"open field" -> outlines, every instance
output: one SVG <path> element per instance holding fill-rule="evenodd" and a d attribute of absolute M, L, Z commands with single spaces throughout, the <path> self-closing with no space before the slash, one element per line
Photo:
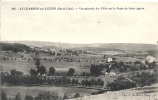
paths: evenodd
<path fill-rule="evenodd" d="M 25 73 L 29 73 L 30 69 L 33 68 L 31 69 L 36 69 L 35 65 L 35 61 L 16 61 L 18 60 L 14 61 L 10 61 L 6 60 L 8 61 L 2 61 L 1 63 L 2 71 L 9 71 L 13 69 L 24 72 Z M 63 62 L 65 61 L 57 62 L 52 62 L 54 63 L 50 62 L 46 62 L 44 61 L 42 62 L 41 60 L 41 64 L 45 66 L 47 71 L 48 71 L 50 67 L 54 67 L 57 71 L 62 70 L 68 70 L 70 68 L 74 68 L 77 73 L 84 72 L 89 72 L 89 69 L 80 69 L 80 63 L 74 62 Z"/>
<path fill-rule="evenodd" d="M 158 84 L 154 84 L 150 86 L 140 87 L 129 89 L 117 91 L 111 92 L 109 90 L 109 92 L 97 95 L 85 96 L 81 98 L 75 100 L 157 100 L 158 98 Z M 75 99 L 70 99 L 73 100 Z"/>
<path fill-rule="evenodd" d="M 81 93 L 79 94 L 83 96 L 86 95 L 91 95 L 92 91 L 93 92 L 98 90 L 88 89 L 79 88 L 67 87 L 60 87 L 44 86 L 33 86 L 29 87 L 21 86 L 2 86 L 1 89 L 2 91 L 6 91 L 8 99 L 9 98 L 14 98 L 15 96 L 18 92 L 20 93 L 22 98 L 25 98 L 26 94 L 28 93 L 32 95 L 34 97 L 36 97 L 40 91 L 50 91 L 58 93 L 59 96 L 64 97 L 62 96 L 66 93 L 68 93 L 68 95 L 73 96 L 77 93 Z"/>
<path fill-rule="evenodd" d="M 101 64 L 105 64 L 106 58 L 103 58 L 103 55 L 98 55 L 86 54 L 82 54 L 78 56 L 74 56 L 62 55 L 63 58 L 71 58 L 77 60 L 77 61 L 70 62 L 62 61 L 55 61 L 49 62 L 51 61 L 45 61 L 41 60 L 41 64 L 45 66 L 47 71 L 48 71 L 50 67 L 54 67 L 57 71 L 62 70 L 68 70 L 70 68 L 74 68 L 76 73 L 89 72 L 89 68 L 88 67 L 84 68 L 84 66 L 90 66 L 92 64 L 96 64 L 94 65 Z M 11 58 L 16 57 L 17 60 L 5 60 L 0 60 L 1 66 L 2 71 L 9 71 L 13 69 L 24 72 L 25 73 L 29 73 L 30 69 L 36 69 L 35 65 L 35 61 L 31 60 L 31 61 L 26 60 L 22 60 L 22 57 L 21 59 L 20 55 L 24 55 L 28 60 L 29 57 L 30 59 L 32 54 L 27 54 L 25 53 L 19 54 L 11 52 L 12 53 L 2 53 L 1 51 L 1 59 L 2 59 L 3 56 L 7 56 Z M 122 61 L 126 62 L 130 61 L 133 62 L 139 60 L 139 59 L 131 57 L 116 57 L 116 61 Z M 45 58 L 54 59 L 56 57 L 60 58 L 60 56 L 50 56 L 42 54 L 40 54 L 41 57 L 39 58 L 43 59 Z M 79 60 L 82 62 L 77 62 Z"/>

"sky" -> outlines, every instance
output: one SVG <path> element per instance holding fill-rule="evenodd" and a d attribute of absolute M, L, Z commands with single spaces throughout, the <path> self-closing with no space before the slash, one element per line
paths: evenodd
<path fill-rule="evenodd" d="M 1 2 L 1 41 L 44 41 L 53 42 L 76 43 L 87 43 L 85 44 L 94 43 L 139 43 L 156 44 L 158 40 L 158 3 L 110 3 L 92 2 L 90 3 L 86 2 L 82 3 L 76 2 L 67 3 L 67 2 L 61 3 L 63 2 L 30 2 Z M 42 11 L 36 10 L 37 11 L 30 10 L 32 11 L 24 10 L 11 10 L 12 6 L 17 8 L 22 7 L 83 7 L 81 8 L 90 7 L 106 7 L 108 8 L 113 7 L 117 8 L 118 7 L 143 7 L 144 10 L 88 10 L 65 10 L 61 11 L 57 10 L 46 10 Z"/>

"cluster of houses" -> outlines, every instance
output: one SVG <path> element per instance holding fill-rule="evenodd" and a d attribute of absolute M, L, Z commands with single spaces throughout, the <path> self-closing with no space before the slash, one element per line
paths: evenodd
<path fill-rule="evenodd" d="M 18 58 L 12 57 L 6 57 L 8 56 L 1 58 L 4 60 L 16 60 Z"/>
<path fill-rule="evenodd" d="M 137 62 L 141 63 L 140 62 L 145 65 L 146 60 L 148 63 L 151 63 L 155 61 L 157 63 L 158 63 L 157 59 L 154 57 L 150 55 L 145 58 L 145 59 L 138 61 L 133 62 L 133 63 Z M 108 59 L 107 57 L 107 62 L 115 62 L 116 60 L 117 59 L 113 57 L 109 57 Z M 105 75 L 114 76 L 116 75 L 115 72 L 110 72 L 112 71 L 108 72 L 105 72 Z M 124 62 L 124 64 L 128 64 L 128 62 Z M 110 63 L 109 68 L 110 70 L 111 65 Z M 132 62 L 131 61 L 131 63 L 132 63 Z"/>
<path fill-rule="evenodd" d="M 30 51 L 36 51 L 44 53 L 51 53 L 55 55 L 58 55 L 59 53 L 65 55 L 70 55 L 70 56 L 74 55 L 78 56 L 80 54 L 85 54 L 88 52 L 81 50 L 74 50 L 64 49 L 66 50 L 60 49 L 56 49 L 52 48 L 46 49 L 38 47 L 31 46 L 30 49 L 31 47 Z M 25 52 L 26 52 L 26 51 L 25 50 Z"/>

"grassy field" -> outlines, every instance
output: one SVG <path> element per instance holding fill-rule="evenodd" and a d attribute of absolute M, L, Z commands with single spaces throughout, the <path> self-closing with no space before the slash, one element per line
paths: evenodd
<path fill-rule="evenodd" d="M 31 69 L 36 69 L 35 62 L 36 61 L 23 61 L 25 60 L 21 61 L 17 61 L 17 60 L 15 61 L 7 60 L 5 61 L 1 61 L 1 67 L 2 71 L 9 71 L 13 69 L 15 69 L 19 71 L 21 71 L 25 73 L 29 73 L 30 69 L 33 68 Z M 80 66 L 81 64 L 77 62 L 63 62 L 65 61 L 57 62 L 52 62 L 54 63 L 46 61 L 41 61 L 41 64 L 45 66 L 47 71 L 48 71 L 50 67 L 54 67 L 56 70 L 57 71 L 62 70 L 66 70 L 66 71 L 70 68 L 74 68 L 76 73 L 87 72 L 89 72 L 89 69 L 82 69 Z M 87 63 L 86 65 L 88 65 Z"/>
<path fill-rule="evenodd" d="M 54 59 L 56 57 L 71 58 L 76 60 L 80 60 L 81 62 L 74 61 L 72 62 L 68 62 L 62 61 L 58 62 L 52 61 L 54 62 L 46 61 L 41 60 L 41 64 L 45 66 L 47 71 L 48 71 L 50 67 L 55 67 L 57 71 L 62 70 L 68 70 L 70 68 L 74 68 L 76 72 L 76 73 L 89 72 L 89 68 L 84 68 L 84 66 L 90 66 L 92 64 L 105 64 L 105 58 L 103 58 L 103 55 L 98 55 L 86 54 L 82 54 L 78 56 L 70 56 L 66 55 L 58 56 L 49 56 L 44 54 L 40 54 L 40 58 L 42 59 L 45 58 L 49 58 Z M 22 57 L 21 59 L 20 55 L 24 55 L 28 60 L 29 57 L 30 59 L 33 54 L 21 53 L 20 54 L 11 52 L 12 53 L 8 53 L 2 52 L 0 54 L 2 59 L 2 57 L 7 56 L 11 59 L 11 58 L 16 57 L 17 60 L 5 60 L 0 60 L 1 66 L 2 71 L 9 71 L 13 69 L 15 69 L 21 71 L 25 73 L 29 73 L 29 72 L 31 68 L 36 69 L 35 65 L 35 61 L 31 60 L 33 61 L 22 60 Z M 116 60 L 119 61 L 133 61 L 131 62 L 138 60 L 137 58 L 129 57 L 116 57 Z M 104 62 L 100 61 L 103 60 L 104 60 Z"/>
<path fill-rule="evenodd" d="M 158 84 L 154 84 L 150 86 L 140 87 L 138 87 L 136 88 L 123 90 L 111 92 L 109 92 L 97 95 L 85 96 L 80 99 L 83 100 L 158 100 Z"/>
<path fill-rule="evenodd" d="M 29 87 L 21 86 L 2 86 L 1 89 L 1 91 L 5 91 L 7 93 L 7 97 L 10 98 L 14 98 L 15 96 L 18 92 L 20 93 L 22 98 L 24 98 L 28 92 L 30 94 L 34 97 L 36 97 L 40 91 L 50 91 L 58 93 L 59 96 L 64 97 L 62 96 L 66 93 L 68 93 L 69 96 L 72 97 L 77 93 L 80 93 L 81 96 L 88 95 L 86 96 L 91 95 L 91 93 L 96 91 L 98 90 L 88 89 L 79 88 L 67 87 L 58 87 L 42 86 L 33 86 Z"/>

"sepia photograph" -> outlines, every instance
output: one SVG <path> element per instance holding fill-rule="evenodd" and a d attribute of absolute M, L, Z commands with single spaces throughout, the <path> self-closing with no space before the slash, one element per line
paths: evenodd
<path fill-rule="evenodd" d="M 1 17 L 0 24 L 0 93 L 0 100 L 158 100 L 158 3 L 144 2 L 101 2 L 97 1 L 89 2 L 56 2 L 54 1 L 50 2 L 24 1 L 22 2 L 5 1 L 0 2 L 1 6 L 0 17 Z"/>

